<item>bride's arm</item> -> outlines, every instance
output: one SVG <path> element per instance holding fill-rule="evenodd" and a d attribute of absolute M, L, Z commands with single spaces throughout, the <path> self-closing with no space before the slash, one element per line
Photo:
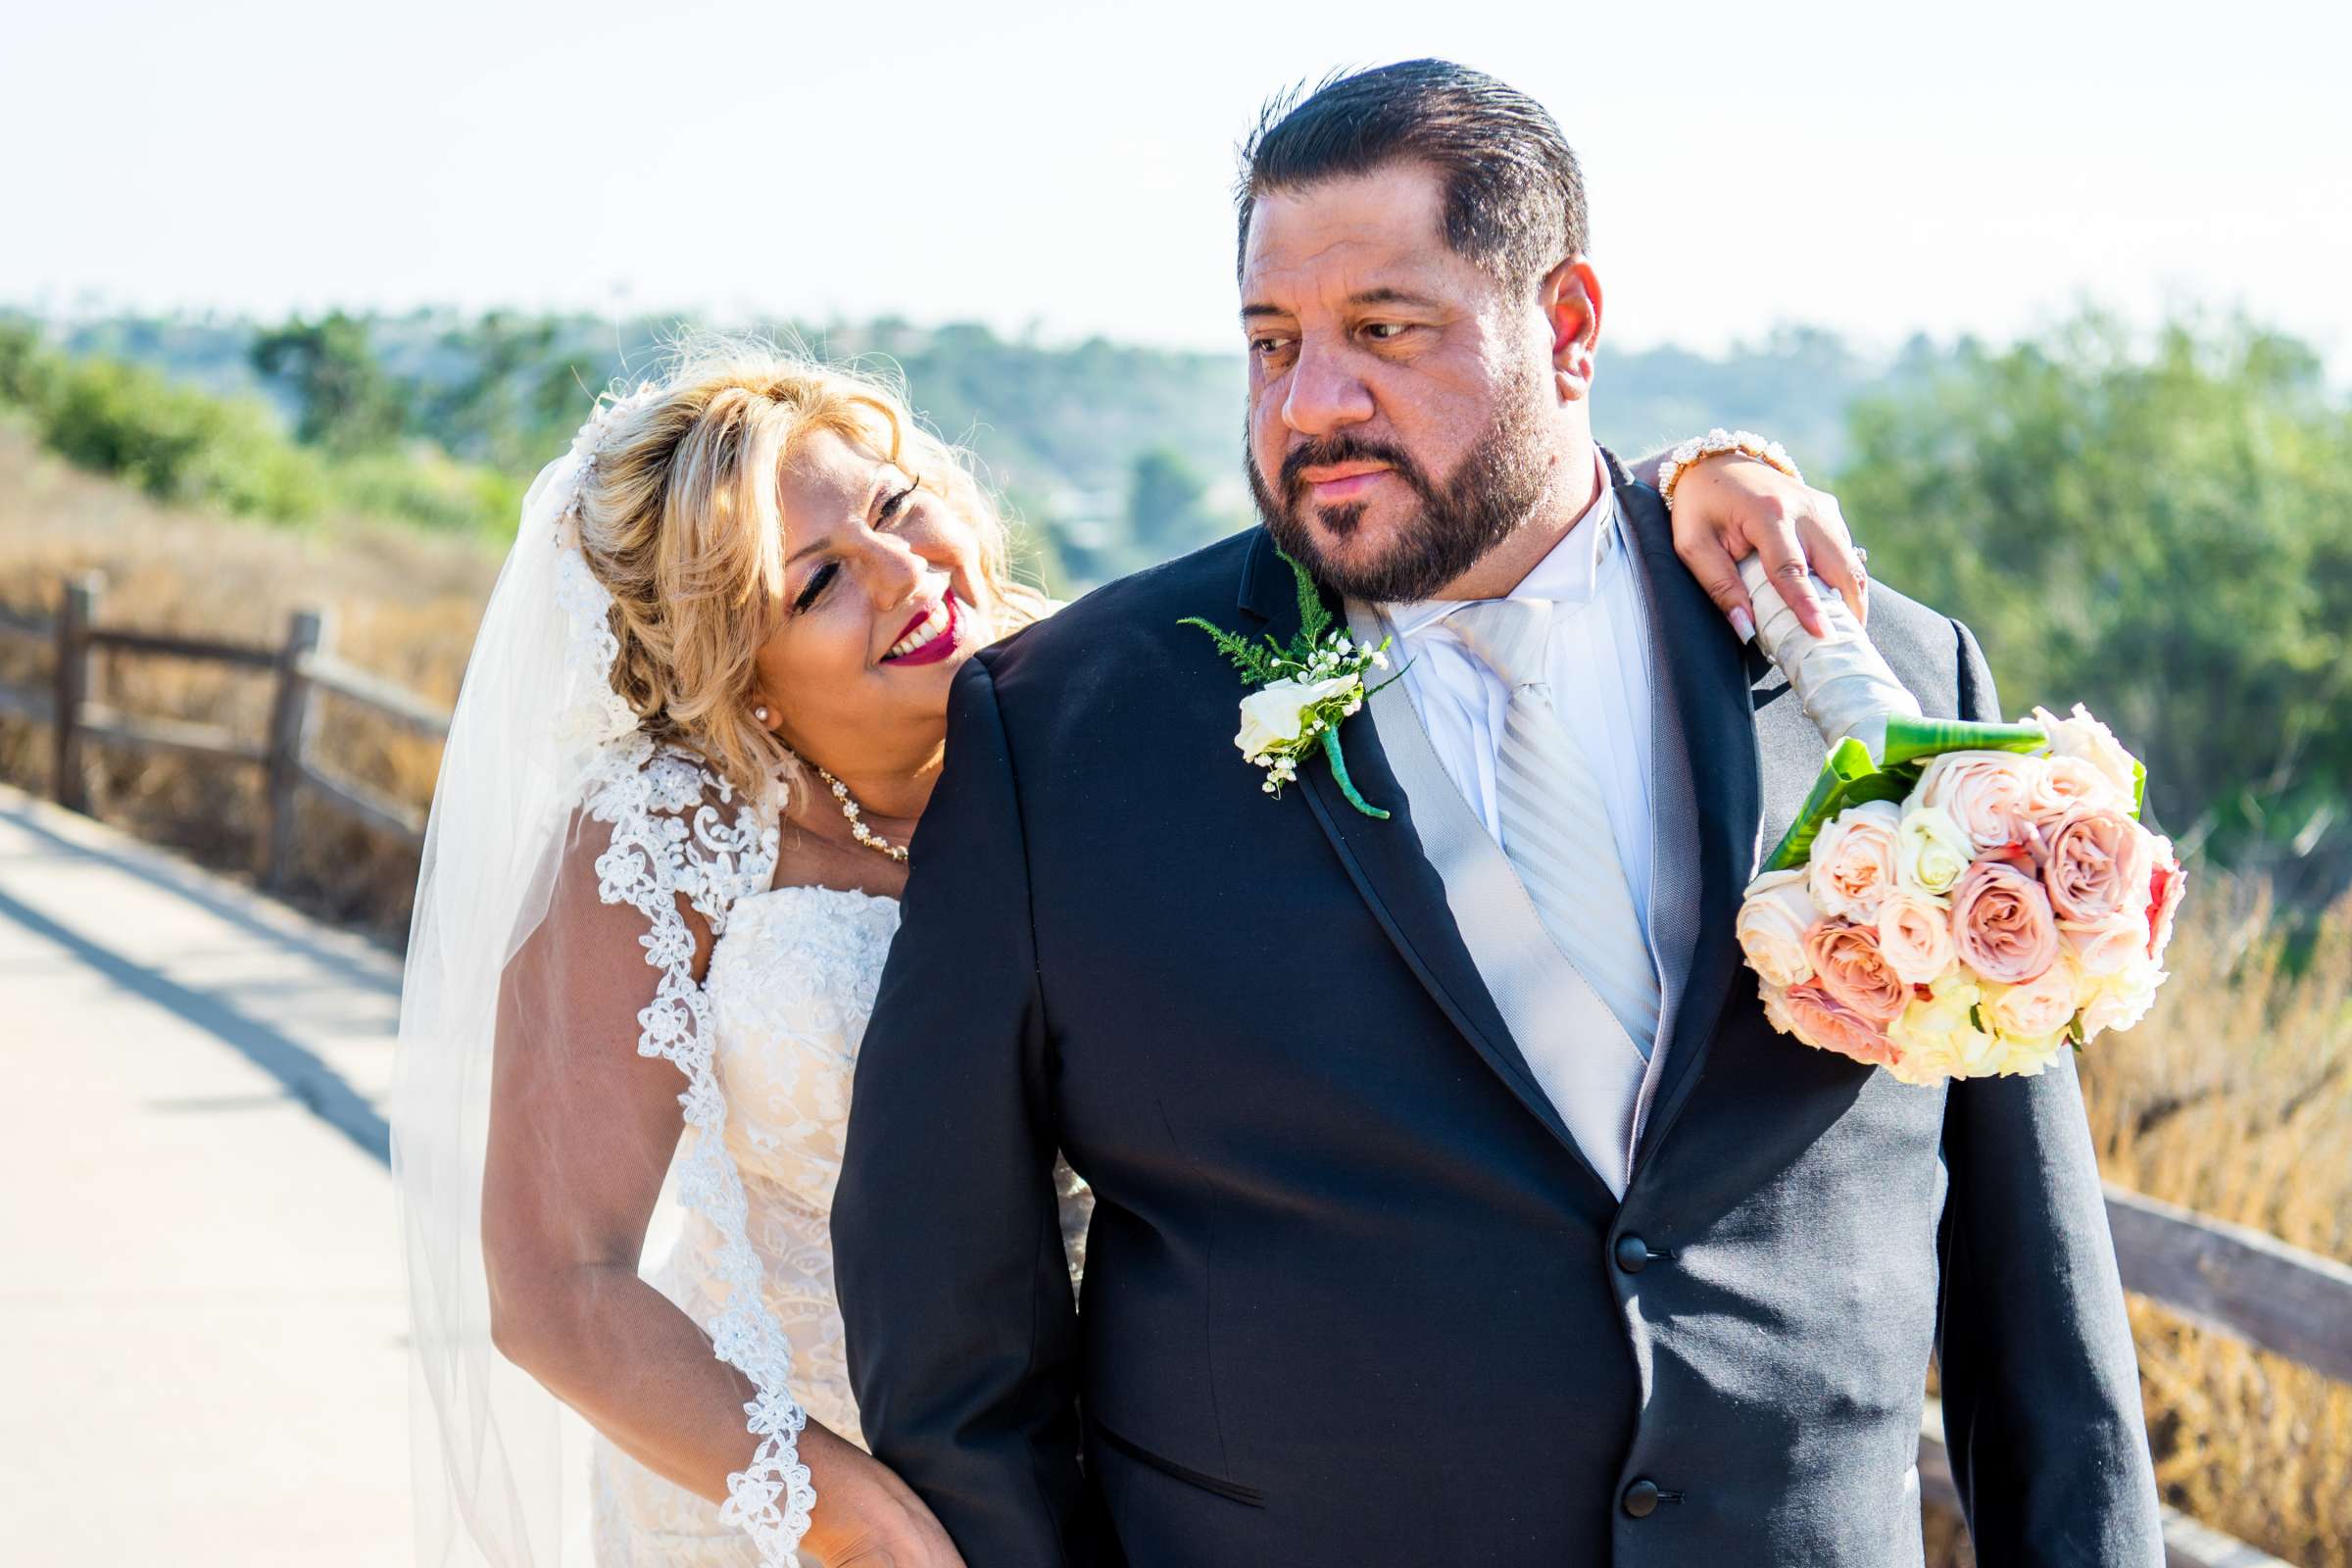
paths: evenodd
<path fill-rule="evenodd" d="M 1867 575 L 1834 494 L 1813 488 L 1764 463 L 1735 452 L 1701 458 L 1678 476 L 1671 518 L 1677 555 L 1745 641 L 1755 629 L 1755 610 L 1740 578 L 1739 562 L 1759 554 L 1776 587 L 1809 632 L 1826 634 L 1809 577 L 1816 574 L 1838 591 L 1858 619 L 1867 619 Z M 1634 464 L 1628 471 L 1640 482 L 1656 487 L 1663 451 Z"/>
<path fill-rule="evenodd" d="M 645 1236 L 682 1128 L 679 1070 L 666 1059 L 639 1054 L 639 1011 L 653 1001 L 660 973 L 645 960 L 645 920 L 628 906 L 599 899 L 593 850 L 574 847 L 546 918 L 510 963 L 501 992 L 482 1218 L 495 1346 L 646 1467 L 700 1496 L 724 1503 L 730 1474 L 748 1468 L 758 1446 L 744 1412 L 758 1393 L 749 1379 L 720 1359 L 701 1327 L 637 1273 Z M 961 1565 L 946 1536 L 912 1493 L 863 1451 L 811 1421 L 798 1443 L 818 1497 L 804 1548 L 830 1564 Z M 709 926 L 688 910 L 698 980 L 711 947 Z"/>

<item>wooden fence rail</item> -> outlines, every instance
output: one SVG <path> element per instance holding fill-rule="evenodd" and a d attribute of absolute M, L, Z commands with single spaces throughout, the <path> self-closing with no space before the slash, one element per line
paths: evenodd
<path fill-rule="evenodd" d="M 54 793 L 61 804 L 87 810 L 83 741 L 216 759 L 264 768 L 267 825 L 261 863 L 264 885 L 281 886 L 291 862 L 294 803 L 300 793 L 412 847 L 421 846 L 424 818 L 415 808 L 321 767 L 307 756 L 314 692 L 323 690 L 412 731 L 445 740 L 451 716 L 415 694 L 341 661 L 330 651 L 330 625 L 322 613 L 305 611 L 291 616 L 285 641 L 275 648 L 148 633 L 99 623 L 102 584 L 93 576 L 69 580 L 58 618 L 50 622 L 0 608 L 0 638 L 44 643 L 55 649 L 55 679 L 49 690 L 0 685 L 0 714 L 50 726 L 54 737 Z M 2352 1267 L 2294 1248 L 2263 1233 L 2213 1219 L 2111 1186 L 2105 1200 L 2124 1286 L 2211 1330 L 2352 1383 Z M 92 701 L 98 651 L 207 662 L 268 674 L 275 682 L 267 740 L 245 741 L 220 726 L 122 714 Z M 2276 1559 L 2169 1509 L 2165 1519 L 2168 1568 L 2287 1568 Z M 1930 1503 L 1955 1508 L 1958 1498 L 1937 1406 L 1929 1402 L 1919 1457 L 1922 1495 Z"/>
<path fill-rule="evenodd" d="M 42 643 L 53 648 L 53 678 L 47 690 L 0 685 L 0 713 L 49 726 L 52 734 L 52 793 L 61 805 L 87 811 L 86 749 L 93 742 L 146 752 L 171 753 L 258 767 L 263 773 L 265 823 L 259 858 L 260 879 L 268 888 L 283 887 L 293 859 L 296 803 L 303 795 L 415 848 L 422 844 L 424 817 L 415 808 L 323 767 L 308 755 L 316 691 L 321 690 L 370 709 L 392 722 L 437 738 L 446 738 L 449 716 L 414 694 L 339 661 L 330 651 L 330 624 L 322 612 L 299 610 L 290 617 L 285 640 L 275 647 L 152 632 L 101 622 L 103 581 L 88 575 L 68 579 L 53 621 L 0 610 L 0 638 Z M 122 713 L 95 700 L 100 654 L 182 660 L 247 671 L 273 681 L 268 734 L 259 741 L 236 735 L 224 726 Z"/>
<path fill-rule="evenodd" d="M 2312 1368 L 2339 1381 L 2352 1382 L 2352 1266 L 2289 1246 L 2263 1232 L 2201 1215 L 2110 1184 L 2105 1190 L 2106 1208 L 2124 1287 L 2207 1329 Z M 2290 1568 L 2279 1560 L 2169 1508 L 2164 1518 L 2168 1568 Z M 1919 1465 L 1924 1499 L 1954 1509 L 1959 1503 L 1937 1403 L 1930 1400 L 1923 1426 Z"/>

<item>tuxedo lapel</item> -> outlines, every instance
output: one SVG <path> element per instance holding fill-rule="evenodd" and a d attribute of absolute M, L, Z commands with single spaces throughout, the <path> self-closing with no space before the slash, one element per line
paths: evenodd
<path fill-rule="evenodd" d="M 1653 732 L 1652 780 L 1653 867 L 1651 924 L 1663 990 L 1660 1039 L 1665 1048 L 1652 1083 L 1645 1086 L 1635 1163 L 1637 1177 L 1696 1081 L 1740 963 L 1734 928 L 1755 858 L 1761 807 L 1760 778 L 1746 652 L 1674 552 L 1671 524 L 1654 490 L 1630 482 L 1611 458 L 1621 516 L 1628 530 L 1647 619 Z"/>
<path fill-rule="evenodd" d="M 1345 724 L 1341 733 L 1352 781 L 1366 801 L 1393 813 L 1386 821 L 1363 815 L 1345 797 L 1320 757 L 1301 766 L 1297 785 L 1354 886 L 1405 962 L 1463 1037 L 1528 1110 L 1546 1126 L 1601 1189 L 1608 1187 L 1587 1157 L 1523 1055 L 1463 940 L 1446 897 L 1445 885 L 1425 854 L 1409 802 L 1371 721 Z M 1245 636 L 1263 632 L 1286 644 L 1298 627 L 1295 577 L 1261 529 L 1248 557 L 1240 602 Z M 1336 615 L 1345 608 L 1326 599 Z"/>

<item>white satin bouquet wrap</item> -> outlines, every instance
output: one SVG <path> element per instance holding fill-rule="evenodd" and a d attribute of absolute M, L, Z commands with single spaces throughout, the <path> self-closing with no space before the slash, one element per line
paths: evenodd
<path fill-rule="evenodd" d="M 1758 639 L 1822 735 L 1830 755 L 1804 808 L 1748 890 L 1736 929 L 1773 1026 L 1804 1044 L 1882 1067 L 1907 1084 L 1934 1085 L 1955 1078 L 2039 1073 L 2065 1049 L 2136 1024 L 2152 1005 L 2184 882 L 2173 846 L 2140 824 L 2146 771 L 2106 727 L 2079 706 L 2065 719 L 2037 708 L 2031 721 L 2014 725 L 1927 719 L 1837 594 L 1820 585 L 1827 636 L 1809 634 L 1751 557 L 1741 571 L 1756 611 Z"/>
<path fill-rule="evenodd" d="M 1921 717 L 1919 703 L 1893 674 L 1840 596 L 1816 578 L 1827 635 L 1818 638 L 1809 633 L 1772 582 L 1760 557 L 1752 555 L 1740 564 L 1740 575 L 1754 607 L 1758 645 L 1788 678 L 1802 707 L 1831 747 L 1851 736 L 1876 755 L 1883 749 L 1887 720 L 1894 715 Z"/>

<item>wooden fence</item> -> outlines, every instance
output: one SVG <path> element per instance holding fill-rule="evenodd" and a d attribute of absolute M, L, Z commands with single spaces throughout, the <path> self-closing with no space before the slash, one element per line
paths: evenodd
<path fill-rule="evenodd" d="M 190 755 L 262 769 L 265 821 L 258 871 L 265 887 L 283 887 L 292 861 L 296 801 L 306 790 L 319 803 L 415 848 L 422 844 L 424 821 L 417 809 L 319 765 L 308 754 L 315 692 L 323 690 L 362 705 L 385 720 L 436 739 L 447 739 L 449 715 L 409 692 L 341 661 L 330 651 L 331 624 L 320 612 L 299 611 L 290 617 L 285 641 L 275 647 L 159 634 L 101 623 L 102 581 L 93 575 L 68 579 L 57 617 L 47 622 L 0 610 L 0 636 L 48 644 L 54 651 L 53 679 L 47 689 L 0 686 L 0 712 L 49 725 L 53 735 L 52 794 L 61 805 L 87 811 L 85 750 L 91 741 L 140 751 Z M 268 733 L 259 742 L 238 736 L 223 726 L 122 713 L 95 701 L 98 655 L 105 653 L 188 661 L 243 669 L 273 683 Z"/>
<path fill-rule="evenodd" d="M 330 691 L 415 732 L 446 740 L 450 716 L 414 695 L 334 658 L 324 615 L 298 611 L 278 648 L 153 634 L 100 624 L 101 584 L 86 576 L 67 581 L 61 615 L 47 622 L 0 610 L 0 636 L 45 643 L 55 648 L 55 680 L 49 689 L 0 686 L 0 712 L 53 726 L 55 799 L 75 809 L 87 809 L 83 759 L 86 742 L 201 756 L 264 769 L 267 821 L 260 872 L 265 885 L 281 885 L 291 862 L 294 802 L 306 789 L 324 805 L 415 847 L 421 844 L 423 820 L 415 808 L 321 768 L 306 756 L 314 690 Z M 2266 1234 L 2210 1218 L 2111 1186 L 2105 1193 L 2124 1286 L 2209 1329 L 2352 1384 L 2352 1267 L 2288 1246 Z M 94 702 L 95 655 L 103 651 L 224 663 L 266 675 L 275 684 L 267 738 L 243 740 L 222 727 L 120 713 Z M 2169 1509 L 2165 1519 L 2168 1568 L 2285 1568 L 2278 1560 Z M 1932 1400 L 1923 1427 L 1919 1468 L 1924 1500 L 1949 1508 L 1959 1505 L 1938 1410 Z"/>

